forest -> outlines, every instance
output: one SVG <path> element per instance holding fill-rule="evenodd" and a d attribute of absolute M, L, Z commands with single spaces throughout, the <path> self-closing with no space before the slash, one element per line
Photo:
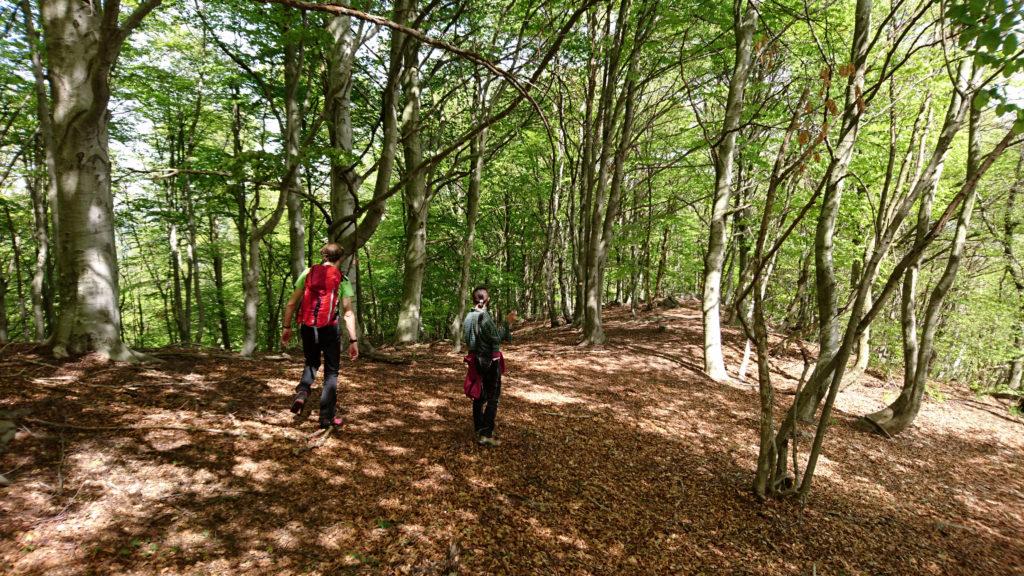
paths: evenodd
<path fill-rule="evenodd" d="M 0 0 L 0 491 L 0 572 L 16 574 L 254 573 L 285 574 L 1005 574 L 1024 571 L 1024 57 L 1024 0 L 324 0 Z M 293 320 L 290 297 L 329 243 L 338 243 L 355 329 L 338 329 L 342 358 L 337 401 L 346 425 L 309 444 L 310 407 L 286 412 L 303 363 L 302 344 L 281 339 Z M 465 321 L 478 285 L 488 288 L 490 312 L 510 338 L 498 430 L 506 444 L 492 451 L 472 445 L 469 403 L 462 391 Z"/>

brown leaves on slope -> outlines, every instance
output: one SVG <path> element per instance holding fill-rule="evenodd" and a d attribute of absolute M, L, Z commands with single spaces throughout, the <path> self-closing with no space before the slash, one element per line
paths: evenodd
<path fill-rule="evenodd" d="M 949 390 L 946 402 L 927 402 L 918 426 L 893 441 L 854 430 L 852 417 L 880 405 L 892 386 L 867 377 L 840 395 L 840 413 L 827 441 L 812 500 L 803 511 L 789 502 L 757 503 L 748 492 L 756 449 L 756 392 L 750 383 L 716 384 L 701 375 L 699 311 L 689 307 L 632 319 L 616 309 L 608 313 L 609 346 L 592 350 L 578 349 L 573 331 L 529 325 L 506 351 L 509 362 L 498 419 L 499 449 L 483 449 L 473 443 L 468 399 L 461 394 L 462 362 L 443 344 L 406 349 L 407 367 L 360 362 L 343 366 L 340 393 L 346 423 L 343 430 L 314 451 L 294 451 L 315 427 L 315 412 L 296 422 L 287 409 L 301 367 L 295 362 L 270 362 L 182 352 L 165 356 L 165 363 L 138 367 L 97 365 L 86 359 L 49 368 L 27 348 L 9 348 L 0 359 L 2 410 L 13 414 L 21 430 L 0 459 L 0 474 L 15 468 L 0 504 L 0 573 L 39 574 L 263 573 L 278 574 L 1001 574 L 1024 570 L 1024 477 L 1021 460 L 1024 429 L 993 404 Z M 790 386 L 802 363 L 797 357 L 778 359 L 777 386 Z M 87 427 L 122 427 L 116 430 L 75 430 L 29 423 L 28 418 Z M 740 354 L 738 333 L 727 334 L 734 368 Z"/>

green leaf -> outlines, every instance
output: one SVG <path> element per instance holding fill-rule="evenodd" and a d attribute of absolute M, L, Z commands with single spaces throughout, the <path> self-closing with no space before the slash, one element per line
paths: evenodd
<path fill-rule="evenodd" d="M 989 29 L 981 33 L 978 39 L 979 46 L 985 47 L 993 51 L 997 50 L 1000 44 L 1000 36 L 997 30 Z"/>
<path fill-rule="evenodd" d="M 1012 129 L 1014 133 L 1018 135 L 1024 132 L 1024 118 L 1019 114 L 1017 119 L 1014 123 Z"/>
<path fill-rule="evenodd" d="M 959 46 L 963 49 L 967 48 L 970 43 L 976 35 L 976 31 L 972 28 L 968 28 L 963 30 L 960 34 L 958 42 Z"/>
<path fill-rule="evenodd" d="M 986 91 L 980 91 L 974 98 L 973 103 L 976 109 L 983 109 L 990 100 L 992 96 L 990 92 Z"/>
<path fill-rule="evenodd" d="M 1012 33 L 1009 33 L 1003 43 L 1003 53 L 1008 57 L 1013 55 L 1017 50 L 1019 45 L 1018 40 L 1016 35 Z"/>

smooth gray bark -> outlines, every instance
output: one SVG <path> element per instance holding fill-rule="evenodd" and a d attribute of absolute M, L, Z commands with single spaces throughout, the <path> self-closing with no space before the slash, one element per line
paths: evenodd
<path fill-rule="evenodd" d="M 422 324 L 421 310 L 423 281 L 426 263 L 426 237 L 429 212 L 429 197 L 426 184 L 426 172 L 420 170 L 408 180 L 403 189 L 406 219 L 402 294 L 400 302 L 396 333 L 397 342 L 404 344 L 414 343 L 419 340 Z M 402 90 L 405 100 L 402 116 L 402 139 L 405 169 L 410 171 L 420 166 L 423 161 L 420 114 L 420 79 L 419 42 L 408 39 L 405 48 L 405 69 L 402 82 Z M 395 9 L 405 10 L 409 14 L 406 18 L 411 19 L 415 11 L 415 0 L 400 0 Z"/>
<path fill-rule="evenodd" d="M 305 243 L 306 226 L 304 220 L 300 171 L 298 166 L 301 161 L 300 143 L 303 111 L 299 96 L 303 57 L 303 43 L 301 38 L 286 43 L 284 48 L 285 58 L 285 82 L 284 93 L 285 115 L 284 137 L 286 156 L 286 169 L 289 175 L 286 183 L 289 232 L 289 264 L 292 280 L 297 280 L 306 266 Z M 294 34 L 295 30 L 289 27 L 285 34 Z"/>
<path fill-rule="evenodd" d="M 934 345 L 943 303 L 953 285 L 963 256 L 973 211 L 977 197 L 977 187 L 974 187 L 964 199 L 950 246 L 945 269 L 932 290 L 927 304 L 919 340 L 905 341 L 904 349 L 907 365 L 903 387 L 900 394 L 894 402 L 884 409 L 865 417 L 887 436 L 893 436 L 903 431 L 911 425 L 919 412 L 931 364 L 934 357 Z M 976 177 L 980 162 L 980 110 L 972 106 L 970 117 L 967 176 L 968 180 Z M 915 321 L 912 311 L 904 311 L 904 334 L 913 329 L 905 324 Z M 914 289 L 905 285 L 904 294 Z"/>
<path fill-rule="evenodd" d="M 758 1 L 749 0 L 741 16 L 735 21 L 736 47 L 734 67 L 730 81 L 723 124 L 718 143 L 714 150 L 715 180 L 708 246 L 704 262 L 704 284 L 702 306 L 704 368 L 709 377 L 719 381 L 728 379 L 723 357 L 721 339 L 721 293 L 722 275 L 727 239 L 726 223 L 732 187 L 737 133 L 741 122 L 745 89 L 751 66 L 753 47 L 753 37 L 757 26 Z"/>
<path fill-rule="evenodd" d="M 110 75 L 126 37 L 161 0 L 146 0 L 118 25 L 119 0 L 86 3 L 75 0 L 42 0 L 40 4 L 49 65 L 48 78 L 51 85 L 55 164 L 58 177 L 58 196 L 55 208 L 59 214 L 59 288 L 61 311 L 56 327 L 53 352 L 58 357 L 93 351 L 104 357 L 121 360 L 138 359 L 121 341 L 121 321 L 108 143 Z"/>

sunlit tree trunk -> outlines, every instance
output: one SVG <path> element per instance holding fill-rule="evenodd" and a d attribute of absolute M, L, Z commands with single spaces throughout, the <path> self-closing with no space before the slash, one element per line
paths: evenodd
<path fill-rule="evenodd" d="M 839 138 L 832 161 L 828 167 L 821 207 L 815 233 L 815 282 L 818 319 L 818 359 L 807 386 L 797 399 L 797 417 L 803 420 L 811 420 L 824 393 L 823 383 L 828 377 L 827 368 L 840 343 L 835 271 L 833 259 L 834 239 L 839 208 L 863 113 L 866 105 L 862 98 L 864 88 L 871 23 L 872 0 L 857 0 L 854 30 L 850 61 L 853 68 L 848 79 Z"/>
<path fill-rule="evenodd" d="M 736 35 L 735 63 L 730 82 L 722 128 L 718 143 L 713 152 L 715 168 L 715 181 L 708 247 L 704 262 L 704 285 L 702 302 L 704 367 L 706 373 L 714 380 L 726 380 L 728 376 L 725 368 L 721 340 L 721 292 L 722 274 L 727 238 L 726 224 L 732 186 L 736 139 L 742 116 L 744 95 L 751 64 L 754 35 L 757 23 L 758 1 L 748 0 L 742 15 L 735 23 Z"/>
<path fill-rule="evenodd" d="M 961 263 L 977 195 L 977 187 L 974 187 L 964 199 L 957 222 L 945 269 L 931 292 L 927 305 L 919 342 L 906 323 L 915 321 L 912 310 L 913 301 L 905 307 L 903 323 L 905 336 L 909 329 L 914 340 L 906 343 L 904 349 L 908 366 L 905 371 L 905 380 L 900 394 L 895 401 L 883 410 L 870 415 L 868 419 L 887 435 L 892 436 L 901 432 L 911 425 L 919 412 L 923 395 L 934 354 L 934 342 L 939 325 L 943 302 L 951 289 Z M 968 158 L 966 179 L 970 180 L 976 178 L 980 162 L 980 109 L 972 107 L 970 115 Z M 911 280 L 904 285 L 904 296 L 914 288 Z M 916 351 L 910 349 L 916 343 Z"/>
<path fill-rule="evenodd" d="M 349 16 L 340 15 L 329 19 L 327 28 L 331 41 L 328 57 L 328 63 L 325 103 L 331 145 L 337 153 L 331 157 L 330 173 L 331 195 L 331 221 L 352 217 L 355 212 L 358 189 L 362 183 L 353 154 L 353 139 L 351 114 L 352 68 L 358 46 L 357 33 L 353 30 Z M 345 254 L 346 274 L 357 294 L 354 303 L 357 319 L 357 335 L 360 351 L 365 354 L 372 352 L 373 347 L 364 336 L 362 313 L 364 309 L 356 248 Z M 342 330 L 343 342 L 346 348 L 350 338 L 346 330 Z M 340 230 L 331 240 L 337 241 L 344 230 Z"/>
<path fill-rule="evenodd" d="M 131 360 L 136 358 L 121 340 L 117 259 L 114 236 L 114 224 L 108 137 L 110 74 L 126 37 L 161 0 L 145 0 L 118 26 L 119 0 L 85 3 L 75 0 L 44 0 L 40 3 L 49 66 L 48 75 L 53 99 L 54 157 L 58 177 L 59 247 L 60 263 L 58 267 L 61 312 L 56 327 L 53 352 L 58 357 L 95 350 L 103 357 L 121 360 Z"/>

